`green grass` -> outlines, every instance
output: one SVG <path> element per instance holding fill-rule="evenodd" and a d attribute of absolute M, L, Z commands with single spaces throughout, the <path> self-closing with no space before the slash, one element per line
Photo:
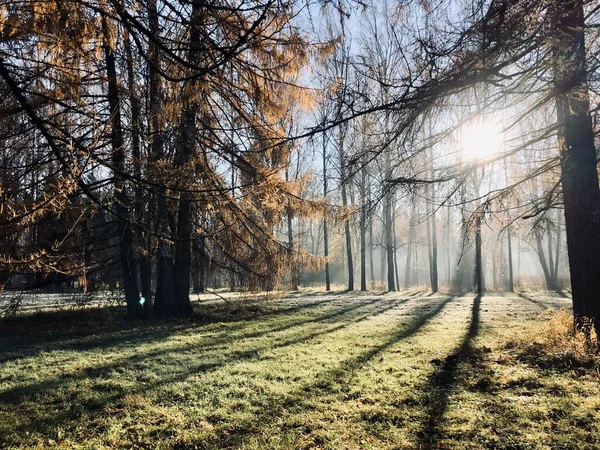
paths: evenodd
<path fill-rule="evenodd" d="M 569 299 L 538 294 L 487 296 L 479 301 L 470 296 L 454 297 L 415 292 L 389 294 L 334 293 L 329 295 L 314 293 L 264 300 L 251 298 L 212 302 L 207 295 L 195 303 L 197 318 L 191 321 L 153 321 L 141 324 L 122 321 L 120 308 L 36 314 L 0 324 L 0 448 L 272 449 L 417 449 L 421 448 L 498 449 L 600 448 L 600 380 L 594 359 L 583 364 L 557 354 L 558 362 L 533 353 L 534 347 L 523 345 L 543 323 L 538 319 L 547 306 L 568 306 Z"/>

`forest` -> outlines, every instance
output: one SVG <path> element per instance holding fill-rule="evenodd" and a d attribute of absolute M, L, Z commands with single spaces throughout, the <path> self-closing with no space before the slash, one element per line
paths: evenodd
<path fill-rule="evenodd" d="M 591 0 L 0 0 L 0 448 L 321 449 L 509 449 L 600 448 L 600 212 L 597 147 L 600 143 L 600 1 Z"/>

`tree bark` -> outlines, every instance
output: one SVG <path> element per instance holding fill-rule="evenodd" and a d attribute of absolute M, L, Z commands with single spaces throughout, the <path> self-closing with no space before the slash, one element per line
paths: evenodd
<path fill-rule="evenodd" d="M 555 2 L 555 27 L 557 34 L 557 42 L 555 50 L 556 83 L 557 93 L 556 100 L 559 129 L 559 144 L 561 171 L 561 179 L 565 212 L 565 221 L 573 303 L 573 309 L 576 325 L 584 324 L 584 317 L 594 320 L 596 330 L 600 332 L 600 229 L 598 221 L 598 207 L 600 203 L 600 193 L 597 168 L 597 156 L 590 113 L 585 54 L 583 0 L 564 0 Z"/>
<path fill-rule="evenodd" d="M 477 212 L 475 219 L 475 282 L 477 289 L 477 294 L 481 297 L 485 292 L 484 274 L 483 265 L 482 243 L 481 224 L 481 213 Z"/>
<path fill-rule="evenodd" d="M 395 283 L 394 264 L 393 254 L 394 250 L 393 237 L 392 203 L 393 193 L 391 189 L 385 194 L 384 207 L 384 215 L 385 237 L 385 246 L 387 258 L 387 283 L 388 291 L 395 291 L 396 289 Z"/>
<path fill-rule="evenodd" d="M 373 212 L 372 210 L 368 217 L 369 222 L 368 227 L 369 225 L 369 260 L 370 278 L 370 282 L 372 286 L 375 281 L 374 268 L 374 257 L 373 234 Z M 370 182 L 367 187 L 367 190 L 369 198 L 368 204 L 371 206 L 371 199 L 370 195 L 371 187 Z"/>
<path fill-rule="evenodd" d="M 395 282 L 396 290 L 399 290 L 400 287 L 399 272 L 397 253 L 398 246 L 397 245 L 397 235 L 395 227 L 396 221 L 396 209 L 394 204 L 393 208 L 392 219 L 393 227 L 392 225 L 393 241 L 394 266 Z"/>
<path fill-rule="evenodd" d="M 186 82 L 184 97 L 184 107 L 182 117 L 181 135 L 175 158 L 175 166 L 182 169 L 188 178 L 182 185 L 183 190 L 180 194 L 177 220 L 174 268 L 175 272 L 174 299 L 175 310 L 173 315 L 177 317 L 190 317 L 193 312 L 190 300 L 191 247 L 193 231 L 194 198 L 189 189 L 191 178 L 196 175 L 194 160 L 195 146 L 197 130 L 196 117 L 200 109 L 200 102 L 204 100 L 202 93 L 204 88 L 202 80 L 194 78 Z M 203 25 L 203 9 L 200 2 L 197 0 L 192 2 L 189 44 L 190 44 L 188 60 L 196 65 L 199 60 L 199 53 L 201 49 L 201 40 L 200 30 Z"/>
<path fill-rule="evenodd" d="M 536 231 L 535 235 L 536 243 L 536 248 L 539 260 L 544 274 L 546 286 L 548 290 L 555 290 L 555 285 L 554 287 L 553 282 L 549 267 L 547 262 L 545 253 L 543 249 L 542 240 L 540 233 Z"/>
<path fill-rule="evenodd" d="M 507 228 L 508 251 L 508 268 L 509 272 L 508 283 L 508 288 L 509 292 L 514 292 L 514 286 L 513 267 L 512 246 L 512 242 L 511 229 L 509 225 Z"/>
<path fill-rule="evenodd" d="M 415 206 L 413 203 L 411 214 L 408 233 L 407 246 L 407 252 L 405 268 L 404 286 L 406 290 L 412 286 L 411 267 L 413 255 L 412 254 L 414 235 Z"/>
<path fill-rule="evenodd" d="M 344 147 L 344 137 L 340 125 L 339 136 L 339 144 L 340 166 L 341 188 L 342 206 L 347 207 L 348 205 L 346 171 L 346 161 Z M 352 253 L 352 242 L 349 218 L 346 218 L 344 226 L 345 232 L 346 252 L 348 264 L 348 291 L 354 291 L 354 269 Z"/>
<path fill-rule="evenodd" d="M 292 224 L 293 224 L 293 212 L 289 201 L 286 209 L 287 223 L 288 245 L 288 255 L 290 263 L 291 285 L 291 291 L 298 291 L 298 286 L 297 271 L 294 259 L 294 240 Z M 289 182 L 289 170 L 286 169 L 285 174 L 285 180 Z"/>
<path fill-rule="evenodd" d="M 430 275 L 430 283 L 433 294 L 434 293 L 438 292 L 439 288 L 438 277 L 438 257 L 437 238 L 436 219 L 434 207 L 430 206 L 435 203 L 435 192 L 431 184 L 430 191 L 430 203 L 428 203 L 427 214 L 427 229 L 428 245 L 429 249 L 428 253 L 429 257 Z"/>
<path fill-rule="evenodd" d="M 361 172 L 360 193 L 361 197 L 360 226 L 360 291 L 367 291 L 366 272 L 366 241 L 367 217 L 366 210 L 367 206 L 366 197 L 366 165 L 362 165 Z"/>
<path fill-rule="evenodd" d="M 131 120 L 132 150 L 134 174 L 136 179 L 134 208 L 135 214 L 135 219 L 138 224 L 137 234 L 137 258 L 139 263 L 141 295 L 145 300 L 140 304 L 142 311 L 138 311 L 138 316 L 150 317 L 152 298 L 151 286 L 152 278 L 152 268 L 150 256 L 151 251 L 150 240 L 147 231 L 142 228 L 149 226 L 149 222 L 144 205 L 143 191 L 140 185 L 142 177 L 142 168 L 141 145 L 140 139 L 141 131 L 141 108 L 140 101 L 136 92 L 135 83 L 134 62 L 129 38 L 126 34 L 125 39 L 125 47 L 127 59 L 128 86 L 131 104 Z"/>
<path fill-rule="evenodd" d="M 114 169 L 113 175 L 115 187 L 115 208 L 119 245 L 120 259 L 124 292 L 127 306 L 127 317 L 131 319 L 139 317 L 143 310 L 139 302 L 139 294 L 136 276 L 135 253 L 133 246 L 133 236 L 129 213 L 129 197 L 127 193 L 124 172 L 125 155 L 120 106 L 120 98 L 117 80 L 114 46 L 107 17 L 102 16 L 103 48 L 105 59 L 108 90 L 108 99 L 110 115 L 112 162 Z"/>
<path fill-rule="evenodd" d="M 324 257 L 326 258 L 325 269 L 325 289 L 328 293 L 331 289 L 330 274 L 330 269 L 328 259 L 329 254 L 328 241 L 328 229 L 327 218 L 324 214 L 323 223 L 324 253 Z M 322 155 L 323 173 L 323 193 L 324 199 L 327 199 L 328 190 L 327 167 L 326 135 L 323 132 L 323 151 Z"/>

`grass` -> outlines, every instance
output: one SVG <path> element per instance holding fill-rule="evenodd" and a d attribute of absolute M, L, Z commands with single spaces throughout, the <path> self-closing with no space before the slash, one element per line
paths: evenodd
<path fill-rule="evenodd" d="M 569 306 L 569 299 L 534 293 L 483 297 L 436 295 L 416 291 L 389 294 L 336 292 L 328 295 L 312 292 L 262 300 L 258 297 L 215 301 L 205 295 L 196 302 L 198 317 L 190 321 L 152 321 L 141 324 L 124 322 L 119 308 L 33 314 L 0 323 L 0 448 L 137 449 L 434 449 L 509 449 L 600 448 L 600 395 L 597 359 L 563 332 L 564 320 L 542 318 L 547 307 Z"/>

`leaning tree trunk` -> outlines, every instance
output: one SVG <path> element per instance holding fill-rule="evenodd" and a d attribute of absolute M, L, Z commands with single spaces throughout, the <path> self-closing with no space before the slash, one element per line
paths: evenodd
<path fill-rule="evenodd" d="M 559 145 L 561 169 L 561 179 L 565 212 L 565 221 L 575 323 L 582 326 L 585 317 L 595 321 L 596 330 L 600 332 L 600 228 L 598 220 L 598 209 L 600 202 L 600 190 L 598 181 L 597 160 L 590 110 L 586 68 L 583 0 L 563 0 L 554 2 L 555 12 L 555 26 L 557 37 L 555 50 L 556 84 L 557 93 L 556 101 L 559 130 Z"/>
<path fill-rule="evenodd" d="M 540 233 L 536 231 L 535 235 L 536 243 L 536 248 L 539 260 L 544 274 L 546 286 L 548 290 L 555 290 L 555 288 L 549 267 L 547 262 L 545 253 L 543 249 L 542 240 Z"/>
<path fill-rule="evenodd" d="M 127 193 L 124 172 L 125 155 L 120 106 L 120 98 L 117 77 L 113 40 L 107 17 L 102 16 L 103 46 L 108 86 L 108 99 L 110 115 L 112 161 L 114 173 L 115 193 L 115 208 L 118 236 L 123 285 L 127 307 L 127 318 L 134 318 L 143 316 L 143 308 L 139 301 L 139 294 L 136 276 L 135 253 L 133 246 L 133 235 L 129 217 L 129 198 Z"/>

